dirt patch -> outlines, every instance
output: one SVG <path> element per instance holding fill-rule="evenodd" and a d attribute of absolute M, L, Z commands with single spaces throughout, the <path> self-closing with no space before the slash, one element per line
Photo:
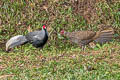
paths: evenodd
<path fill-rule="evenodd" d="M 1 50 L 5 51 L 5 44 L 7 43 L 2 43 L 1 41 L 0 46 Z"/>

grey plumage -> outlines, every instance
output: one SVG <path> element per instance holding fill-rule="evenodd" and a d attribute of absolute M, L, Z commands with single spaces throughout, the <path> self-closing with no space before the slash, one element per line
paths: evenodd
<path fill-rule="evenodd" d="M 19 35 L 12 37 L 6 44 L 6 50 L 7 52 L 9 48 L 12 48 L 19 45 L 23 44 L 27 42 L 27 38 L 26 40 L 25 36 L 21 35 Z"/>
<path fill-rule="evenodd" d="M 48 33 L 45 26 L 43 26 L 41 31 L 38 31 L 30 32 L 26 35 L 25 36 L 21 35 L 18 35 L 11 38 L 6 44 L 6 51 L 10 50 L 9 49 L 14 47 L 28 42 L 32 44 L 34 47 L 38 48 L 42 48 L 47 41 L 48 39 Z"/>
<path fill-rule="evenodd" d="M 42 40 L 44 37 L 45 33 L 42 29 L 42 31 L 36 31 L 28 33 L 25 37 L 27 37 L 25 38 L 31 42 L 37 41 L 38 40 Z"/>

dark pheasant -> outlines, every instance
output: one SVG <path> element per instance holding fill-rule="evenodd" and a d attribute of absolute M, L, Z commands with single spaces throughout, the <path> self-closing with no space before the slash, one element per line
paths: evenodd
<path fill-rule="evenodd" d="M 20 45 L 27 43 L 31 43 L 34 47 L 38 48 L 42 48 L 44 46 L 48 39 L 48 33 L 44 24 L 41 31 L 39 31 L 29 32 L 28 34 L 24 36 L 22 35 L 18 35 L 11 38 L 6 44 L 6 51 L 10 50 L 9 49 L 14 47 Z"/>
<path fill-rule="evenodd" d="M 62 29 L 61 34 L 67 37 L 71 40 L 71 42 L 75 43 L 81 46 L 84 46 L 88 44 L 93 41 L 100 43 L 103 43 L 108 42 L 113 39 L 114 33 L 114 31 L 112 27 L 108 26 L 102 26 L 104 25 L 100 26 L 98 27 L 100 27 L 99 31 L 96 32 L 92 31 L 81 31 L 71 32 L 67 32 L 63 30 Z"/>

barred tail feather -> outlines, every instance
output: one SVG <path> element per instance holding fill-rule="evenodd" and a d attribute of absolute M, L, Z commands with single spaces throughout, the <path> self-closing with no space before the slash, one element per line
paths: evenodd
<path fill-rule="evenodd" d="M 99 35 L 101 36 L 96 39 L 93 41 L 100 43 L 101 44 L 111 41 L 114 37 L 114 31 L 112 30 L 106 30 L 102 31 L 101 35 Z"/>

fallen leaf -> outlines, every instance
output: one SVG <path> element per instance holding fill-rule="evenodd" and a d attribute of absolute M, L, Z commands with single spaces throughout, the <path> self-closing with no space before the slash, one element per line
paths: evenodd
<path fill-rule="evenodd" d="M 43 9 L 45 9 L 48 14 L 48 7 L 44 6 L 43 5 Z"/>
<path fill-rule="evenodd" d="M 32 30 L 30 26 L 28 26 L 27 30 L 29 31 L 27 32 L 32 32 Z"/>
<path fill-rule="evenodd" d="M 93 42 L 89 43 L 89 44 L 91 48 L 95 48 L 95 46 L 96 46 L 94 42 Z"/>
<path fill-rule="evenodd" d="M 5 66 L 0 65 L 0 70 L 3 69 L 5 69 Z"/>
<path fill-rule="evenodd" d="M 5 78 L 15 76 L 11 74 L 12 75 L 1 75 L 0 78 L 1 80 L 1 78 Z"/>

